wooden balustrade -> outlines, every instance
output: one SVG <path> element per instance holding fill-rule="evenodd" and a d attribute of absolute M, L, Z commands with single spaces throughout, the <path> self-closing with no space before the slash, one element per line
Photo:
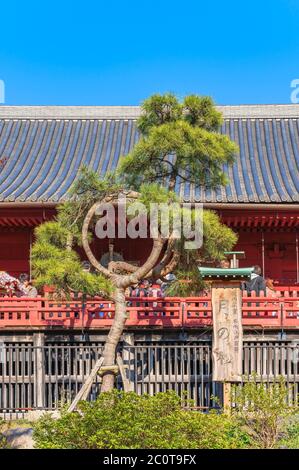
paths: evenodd
<path fill-rule="evenodd" d="M 114 314 L 114 305 L 111 301 L 100 299 L 89 299 L 84 304 L 81 300 L 59 301 L 42 297 L 30 298 L 0 297 L 0 329 L 5 328 L 47 328 L 58 327 L 74 329 L 99 328 L 109 328 L 113 322 Z M 142 298 L 127 298 L 127 316 L 126 327 L 188 328 L 207 327 L 212 325 L 212 306 L 210 297 L 192 297 L 180 298 L 176 297 L 162 298 Z M 286 327 L 291 328 L 299 328 L 299 291 L 295 290 L 281 291 L 276 298 L 253 294 L 249 296 L 244 293 L 242 302 L 243 325 L 247 327 L 278 328 Z"/>

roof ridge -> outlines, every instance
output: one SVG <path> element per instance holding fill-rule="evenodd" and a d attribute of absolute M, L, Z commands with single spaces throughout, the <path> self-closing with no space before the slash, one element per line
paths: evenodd
<path fill-rule="evenodd" d="M 12 106 L 0 105 L 0 119 L 137 119 L 140 115 L 141 110 L 140 106 Z M 271 104 L 269 105 L 227 105 L 217 106 L 217 109 L 223 113 L 224 118 L 244 118 L 299 118 L 299 104 Z"/>

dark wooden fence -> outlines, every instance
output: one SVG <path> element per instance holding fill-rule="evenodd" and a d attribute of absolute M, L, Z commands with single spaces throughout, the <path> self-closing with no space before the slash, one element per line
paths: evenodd
<path fill-rule="evenodd" d="M 216 388 L 211 379 L 212 366 L 211 349 L 210 344 L 199 344 L 195 345 L 141 345 L 123 348 L 123 358 L 125 366 L 127 366 L 127 376 L 131 384 L 131 388 L 139 394 L 147 393 L 152 394 L 169 390 L 173 390 L 189 399 L 193 400 L 196 406 L 205 408 L 213 406 L 210 396 L 216 393 Z"/>
<path fill-rule="evenodd" d="M 0 350 L 0 413 L 7 416 L 26 415 L 27 410 L 44 409 L 56 409 L 73 399 L 89 374 L 102 351 L 102 344 L 33 346 L 33 345 L 15 345 L 9 344 Z M 196 407 L 209 408 L 216 406 L 212 396 L 222 397 L 222 385 L 212 381 L 212 368 L 211 345 L 205 341 L 192 344 L 163 344 L 155 343 L 130 346 L 126 345 L 121 346 L 120 350 L 131 389 L 139 394 L 146 393 L 153 394 L 171 389 L 193 400 Z M 254 372 L 257 380 L 269 383 L 274 382 L 280 375 L 284 376 L 288 385 L 292 385 L 292 399 L 297 401 L 299 390 L 299 344 L 292 342 L 244 342 L 243 365 L 244 381 Z M 101 389 L 99 377 L 90 391 L 89 399 L 94 400 Z M 122 388 L 122 383 L 119 377 L 117 387 Z"/>

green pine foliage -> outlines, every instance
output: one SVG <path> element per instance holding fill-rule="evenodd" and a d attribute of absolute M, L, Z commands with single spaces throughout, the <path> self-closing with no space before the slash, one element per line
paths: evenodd
<path fill-rule="evenodd" d="M 173 94 L 153 95 L 142 104 L 143 113 L 138 122 L 138 127 L 141 133 L 141 138 L 129 154 L 122 159 L 119 166 L 119 176 L 131 187 L 139 188 L 141 183 L 157 183 L 163 186 L 168 179 L 174 184 L 185 182 L 192 183 L 197 187 L 201 186 L 213 188 L 226 184 L 227 180 L 223 172 L 222 164 L 232 164 L 238 147 L 228 137 L 217 132 L 222 122 L 221 114 L 215 109 L 213 101 L 209 98 L 192 95 L 188 96 L 181 102 Z"/>
<path fill-rule="evenodd" d="M 73 292 L 91 295 L 98 295 L 109 296 L 112 291 L 112 287 L 109 281 L 103 276 L 99 274 L 83 271 L 79 255 L 73 250 L 68 250 L 66 247 L 69 232 L 67 228 L 57 221 L 47 222 L 36 228 L 36 240 L 31 253 L 33 268 L 33 274 L 36 286 L 40 288 L 46 285 L 51 286 L 55 286 L 56 293 L 62 296 L 68 296 Z"/>
<path fill-rule="evenodd" d="M 116 182 L 115 175 L 109 174 L 102 178 L 95 172 L 85 167 L 82 167 L 77 178 L 71 188 L 68 195 L 69 199 L 59 206 L 58 209 L 57 221 L 61 224 L 61 226 L 66 228 L 68 232 L 72 234 L 74 244 L 82 245 L 81 232 L 84 219 L 89 209 L 93 204 L 109 195 L 118 193 L 122 186 Z"/>
<path fill-rule="evenodd" d="M 186 182 L 196 187 L 215 188 L 226 184 L 227 180 L 223 170 L 223 164 L 232 165 L 238 147 L 226 136 L 219 133 L 219 129 L 222 123 L 222 117 L 215 107 L 212 98 L 190 95 L 180 101 L 175 95 L 168 93 L 163 95 L 156 94 L 145 100 L 142 106 L 142 113 L 137 124 L 142 137 L 129 154 L 121 159 L 118 169 L 118 178 L 128 187 L 138 189 L 141 194 L 140 200 L 147 206 L 150 202 L 175 202 L 179 200 L 173 191 L 176 185 Z M 175 272 L 177 280 L 168 287 L 168 295 L 197 295 L 204 286 L 198 275 L 198 266 L 206 262 L 217 263 L 223 258 L 224 251 L 230 251 L 237 241 L 237 235 L 229 228 L 221 223 L 219 216 L 215 212 L 204 210 L 203 215 L 203 246 L 198 250 L 186 250 L 183 239 L 177 242 L 176 247 L 180 253 L 180 261 Z M 181 212 L 191 211 L 193 219 L 195 213 L 194 209 L 184 207 Z"/>
<path fill-rule="evenodd" d="M 198 250 L 184 250 L 184 239 L 179 244 L 180 254 L 180 262 L 175 272 L 176 280 L 170 283 L 165 293 L 170 296 L 194 296 L 198 295 L 205 289 L 209 289 L 209 283 L 204 282 L 199 275 L 198 267 L 203 264 L 220 261 L 224 257 L 223 253 L 230 250 L 235 244 L 237 240 L 237 235 L 221 222 L 217 214 L 213 211 L 204 210 L 203 213 L 203 246 Z"/>
<path fill-rule="evenodd" d="M 203 240 L 202 261 L 213 260 L 217 261 L 222 259 L 224 255 L 222 254 L 226 251 L 228 251 L 237 243 L 237 234 L 228 227 L 222 223 L 217 213 L 210 210 L 204 210 L 203 215 Z"/>
<path fill-rule="evenodd" d="M 55 221 L 47 222 L 36 228 L 35 233 L 36 240 L 32 248 L 31 257 L 35 284 L 39 289 L 46 285 L 53 286 L 57 294 L 63 296 L 68 296 L 72 293 L 79 293 L 92 296 L 97 295 L 109 297 L 114 289 L 111 282 L 102 275 L 94 272 L 87 272 L 83 270 L 80 258 L 76 250 L 82 243 L 81 234 L 83 222 L 88 210 L 94 203 L 110 194 L 119 190 L 119 186 L 112 175 L 107 175 L 105 179 L 101 179 L 96 173 L 84 167 L 81 171 L 69 194 L 69 200 L 58 206 L 58 213 Z M 67 248 L 70 237 L 72 241 L 70 249 Z"/>
<path fill-rule="evenodd" d="M 32 252 L 33 273 L 38 287 L 47 284 L 54 285 L 58 293 L 67 293 L 77 291 L 91 295 L 99 294 L 109 296 L 113 288 L 110 282 L 98 274 L 83 272 L 76 249 L 83 243 L 81 237 L 83 221 L 90 207 L 96 202 L 125 190 L 136 190 L 139 195 L 138 199 L 148 210 L 152 203 L 179 204 L 180 199 L 174 190 L 176 185 L 185 182 L 199 186 L 215 188 L 226 183 L 226 178 L 222 170 L 223 164 L 231 164 L 237 149 L 236 145 L 218 131 L 222 121 L 222 117 L 215 107 L 211 98 L 191 95 L 180 101 L 175 95 L 169 93 L 162 95 L 155 95 L 144 101 L 142 108 L 143 112 L 137 123 L 141 138 L 128 155 L 122 159 L 115 173 L 102 177 L 93 171 L 86 168 L 81 168 L 77 178 L 69 193 L 68 200 L 59 206 L 56 221 L 47 222 L 36 230 L 36 240 Z M 180 253 L 180 260 L 176 273 L 179 279 L 183 276 L 192 283 L 182 283 L 178 282 L 171 287 L 174 295 L 185 295 L 197 293 L 202 284 L 198 276 L 198 265 L 207 261 L 216 262 L 222 259 L 224 251 L 230 250 L 236 242 L 237 237 L 230 229 L 222 224 L 217 214 L 211 211 L 204 211 L 203 220 L 203 246 L 198 250 L 184 250 L 184 239 L 177 241 L 176 246 Z M 194 209 L 178 208 L 181 213 L 190 211 L 194 220 Z M 89 240 L 92 241 L 92 224 L 90 227 Z"/>

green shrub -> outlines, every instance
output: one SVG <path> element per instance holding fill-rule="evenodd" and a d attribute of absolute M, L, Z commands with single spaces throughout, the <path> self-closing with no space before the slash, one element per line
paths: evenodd
<path fill-rule="evenodd" d="M 295 449 L 299 449 L 299 414 L 294 415 L 289 421 L 285 431 L 281 437 L 278 441 L 276 447 L 281 448 Z"/>
<path fill-rule="evenodd" d="M 205 414 L 182 409 L 180 397 L 171 391 L 152 396 L 146 395 L 139 396 L 133 392 L 127 393 L 115 391 L 101 394 L 94 403 L 81 402 L 79 406 L 80 412 L 70 413 L 63 412 L 60 418 L 56 420 L 49 416 L 42 417 L 34 427 L 34 437 L 37 448 L 94 448 L 114 449 L 161 448 L 173 449 L 188 448 L 241 448 L 249 446 L 250 441 L 246 433 L 240 430 L 234 417 L 214 412 Z"/>
<path fill-rule="evenodd" d="M 291 416 L 298 412 L 298 407 L 288 402 L 291 390 L 283 377 L 278 378 L 276 382 L 269 384 L 256 382 L 256 376 L 252 375 L 247 383 L 242 386 L 234 386 L 232 390 L 232 399 L 235 404 L 233 410 L 233 414 L 240 424 L 252 438 L 254 446 L 264 448 L 272 448 L 276 446 L 280 437 L 286 430 Z"/>
<path fill-rule="evenodd" d="M 1 418 L 0 421 L 0 449 L 4 449 L 8 447 L 7 439 L 6 438 L 4 434 L 3 435 L 5 424 L 4 422 Z"/>

